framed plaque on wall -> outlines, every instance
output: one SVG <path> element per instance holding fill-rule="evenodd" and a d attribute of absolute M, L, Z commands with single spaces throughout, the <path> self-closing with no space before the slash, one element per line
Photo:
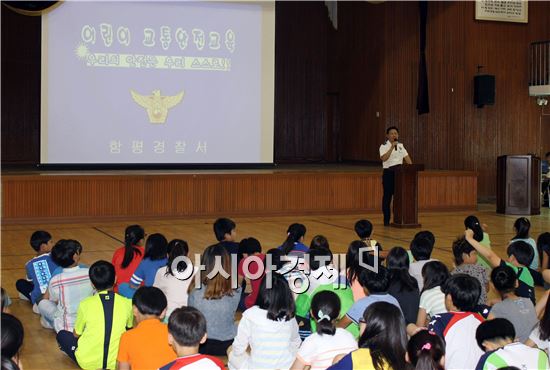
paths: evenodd
<path fill-rule="evenodd" d="M 475 5 L 475 19 L 479 20 L 498 21 L 507 22 L 528 23 L 528 1 L 514 0 L 476 0 Z"/>

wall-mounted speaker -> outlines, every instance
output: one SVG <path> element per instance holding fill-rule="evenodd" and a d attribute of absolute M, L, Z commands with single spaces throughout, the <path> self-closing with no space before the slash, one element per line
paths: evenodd
<path fill-rule="evenodd" d="M 479 108 L 481 108 L 485 105 L 493 105 L 495 102 L 495 75 L 487 75 L 476 75 L 474 78 L 474 104 Z"/>

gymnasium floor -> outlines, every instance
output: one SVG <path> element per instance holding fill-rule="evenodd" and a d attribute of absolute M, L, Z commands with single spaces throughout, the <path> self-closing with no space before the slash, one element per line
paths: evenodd
<path fill-rule="evenodd" d="M 34 254 L 28 242 L 32 232 L 38 229 L 48 230 L 55 240 L 63 238 L 79 239 L 83 246 L 82 262 L 90 264 L 99 259 L 104 259 L 110 261 L 114 250 L 122 245 L 122 240 L 125 226 L 136 222 L 132 220 L 125 221 L 70 224 L 15 225 L 1 226 L 1 284 L 8 292 L 13 302 L 10 311 L 23 322 L 25 329 L 25 337 L 22 356 L 24 370 L 37 369 L 77 369 L 70 360 L 57 349 L 54 332 L 40 327 L 39 316 L 33 313 L 29 303 L 18 299 L 18 295 L 15 289 L 15 280 L 24 277 L 24 265 Z M 360 218 L 367 218 L 375 224 L 373 238 L 379 241 L 386 250 L 397 245 L 408 247 L 409 242 L 418 229 L 399 229 L 382 227 L 381 214 L 365 214 L 360 215 L 242 218 L 236 218 L 238 239 L 253 236 L 260 240 L 264 251 L 281 244 L 286 236 L 286 229 L 290 223 L 297 222 L 305 224 L 307 228 L 306 245 L 316 234 L 322 234 L 327 237 L 334 253 L 345 253 L 348 243 L 356 238 L 353 228 L 354 222 Z M 158 232 L 164 234 L 168 240 L 179 238 L 187 240 L 190 246 L 190 254 L 200 252 L 215 241 L 212 230 L 213 219 L 175 219 L 171 220 L 154 220 L 139 222 L 145 229 L 147 234 Z M 463 234 L 463 219 L 473 212 L 440 212 L 436 213 L 423 213 L 418 216 L 423 229 L 431 230 L 437 236 L 433 257 L 443 261 L 452 269 L 452 256 L 451 245 L 455 237 Z M 500 256 L 505 256 L 505 247 L 508 241 L 514 234 L 512 225 L 516 217 L 496 214 L 494 205 L 481 204 L 476 214 L 483 223 L 487 224 L 493 248 Z M 541 232 L 550 231 L 550 210 L 546 207 L 539 216 L 531 216 L 531 234 L 535 239 Z"/>

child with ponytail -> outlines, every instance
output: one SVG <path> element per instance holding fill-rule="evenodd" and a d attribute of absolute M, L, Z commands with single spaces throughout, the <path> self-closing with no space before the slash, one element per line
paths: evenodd
<path fill-rule="evenodd" d="M 416 370 L 444 370 L 445 360 L 445 344 L 441 338 L 435 334 L 426 330 L 422 330 L 411 337 L 408 343 L 406 356 L 407 362 L 411 363 Z"/>
<path fill-rule="evenodd" d="M 470 215 L 464 219 L 464 225 L 466 229 L 471 229 L 474 233 L 474 239 L 487 248 L 491 248 L 491 242 L 489 236 L 485 231 L 478 218 L 474 215 Z M 489 272 L 492 268 L 488 260 L 482 255 L 478 255 L 476 263 L 486 268 Z"/>
<path fill-rule="evenodd" d="M 521 241 L 526 243 L 532 247 L 534 253 L 534 257 L 532 261 L 528 267 L 534 270 L 539 270 L 539 254 L 536 243 L 534 239 L 530 237 L 530 229 L 531 225 L 529 220 L 524 217 L 519 217 L 514 223 L 514 230 L 517 234 L 510 240 L 509 245 L 515 242 Z"/>
<path fill-rule="evenodd" d="M 304 273 L 306 268 L 304 255 L 309 252 L 309 248 L 303 243 L 306 232 L 306 228 L 303 224 L 295 223 L 289 226 L 287 230 L 287 237 L 283 244 L 278 249 L 282 251 L 283 255 L 288 257 L 284 258 L 285 265 L 277 271 L 284 276 L 292 290 L 294 299 L 296 299 L 296 293 L 302 293 L 307 290 L 307 286 L 302 283 L 308 278 Z"/>
<path fill-rule="evenodd" d="M 306 338 L 302 344 L 294 362 L 291 368 L 293 370 L 301 370 L 308 366 L 312 369 L 325 369 L 332 365 L 333 360 L 337 355 L 346 354 L 357 349 L 357 343 L 351 333 L 344 329 L 336 328 L 335 323 L 339 316 L 341 306 L 339 297 L 333 291 L 322 291 L 313 296 L 310 313 L 317 323 L 317 332 Z"/>
<path fill-rule="evenodd" d="M 129 283 L 131 278 L 144 256 L 144 249 L 143 244 L 145 235 L 144 230 L 140 225 L 131 225 L 126 228 L 124 239 L 124 246 L 116 250 L 112 258 L 112 263 L 115 268 L 116 280 L 114 291 L 118 293 L 118 286 L 122 283 Z"/>
<path fill-rule="evenodd" d="M 199 270 L 191 264 L 187 264 L 184 258 L 188 256 L 189 250 L 188 243 L 180 239 L 175 239 L 168 243 L 168 255 L 166 267 L 159 268 L 156 273 L 153 285 L 161 290 L 165 295 L 167 299 L 166 320 L 170 317 L 170 315 L 176 308 L 186 306 L 188 302 L 188 291 L 190 284 L 194 281 L 193 276 Z"/>
<path fill-rule="evenodd" d="M 306 253 L 309 252 L 309 248 L 303 243 L 306 232 L 306 228 L 303 224 L 295 223 L 291 224 L 287 230 L 287 237 L 283 244 L 279 247 L 285 255 L 297 255 L 302 256 Z"/>

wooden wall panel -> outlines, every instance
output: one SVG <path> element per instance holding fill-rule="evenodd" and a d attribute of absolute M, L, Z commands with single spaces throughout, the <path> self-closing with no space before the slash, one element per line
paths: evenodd
<path fill-rule="evenodd" d="M 2 177 L 2 219 L 4 223 L 78 220 L 95 219 L 213 216 L 225 215 L 286 215 L 336 213 L 354 213 L 380 210 L 382 196 L 381 175 L 377 172 L 306 172 L 298 174 L 289 173 L 245 174 L 102 175 L 10 175 Z M 476 194 L 477 176 L 474 172 L 427 171 L 419 174 L 419 210 L 475 209 L 477 202 Z"/>
<path fill-rule="evenodd" d="M 276 3 L 275 101 L 275 129 L 274 156 L 276 161 L 320 161 L 324 159 L 327 148 L 327 129 L 326 106 L 327 84 L 327 39 L 328 19 L 326 7 L 323 2 L 313 1 L 284 1 Z"/>
<path fill-rule="evenodd" d="M 471 170 L 479 173 L 479 197 L 495 197 L 496 157 L 502 154 L 543 153 L 550 150 L 548 142 L 541 139 L 549 130 L 541 110 L 527 94 L 527 47 L 531 41 L 550 39 L 550 2 L 529 2 L 529 24 L 474 21 L 474 3 L 456 1 L 434 2 L 428 3 L 427 60 L 431 112 L 418 117 L 416 110 L 418 59 L 418 2 L 412 2 L 338 2 L 338 31 L 332 30 L 324 2 L 278 2 L 276 6 L 275 101 L 275 162 L 321 161 L 326 160 L 379 161 L 378 148 L 384 138 L 385 126 L 396 125 L 400 127 L 402 139 L 415 162 L 425 164 L 427 169 Z M 39 110 L 40 18 L 19 16 L 4 8 L 2 14 L 2 164 L 39 163 Z M 473 80 L 477 65 L 485 65 L 484 72 L 496 75 L 496 105 L 478 109 L 473 104 Z M 159 212 L 152 203 L 150 213 Z M 263 205 L 277 200 L 265 199 Z M 203 189 L 196 189 L 199 198 Z"/>
<path fill-rule="evenodd" d="M 433 210 L 464 209 L 473 204 L 477 204 L 477 177 L 467 172 L 463 173 L 458 171 L 454 172 L 445 171 L 439 172 L 435 172 L 428 171 L 420 174 L 418 188 L 418 200 L 420 209 L 429 210 Z"/>
<path fill-rule="evenodd" d="M 343 153 L 346 160 L 379 161 L 377 149 L 384 137 L 384 128 L 395 124 L 400 128 L 402 140 L 417 163 L 424 163 L 428 169 L 471 170 L 479 172 L 479 195 L 484 198 L 495 196 L 496 158 L 503 154 L 535 153 L 540 155 L 550 149 L 541 139 L 541 121 L 543 112 L 528 95 L 527 84 L 528 61 L 527 52 L 530 42 L 550 39 L 550 2 L 529 2 L 529 24 L 498 22 L 474 21 L 474 2 L 430 2 L 428 6 L 427 43 L 427 61 L 430 104 L 430 113 L 418 117 L 416 109 L 419 33 L 418 2 L 385 2 L 377 5 L 364 2 L 346 2 L 339 7 L 340 27 L 338 36 L 343 48 L 340 63 L 332 67 L 346 70 L 340 81 L 342 124 L 343 141 L 347 143 Z M 496 75 L 496 104 L 479 109 L 473 105 L 473 79 L 479 64 L 484 66 L 482 72 Z M 380 111 L 380 118 L 375 117 L 375 111 Z"/>
<path fill-rule="evenodd" d="M 40 17 L 27 17 L 16 13 L 1 5 L 1 11 L 1 103 L 2 107 L 1 118 L 1 151 L 2 163 L 35 164 L 39 161 L 40 101 L 40 52 L 41 22 Z"/>

